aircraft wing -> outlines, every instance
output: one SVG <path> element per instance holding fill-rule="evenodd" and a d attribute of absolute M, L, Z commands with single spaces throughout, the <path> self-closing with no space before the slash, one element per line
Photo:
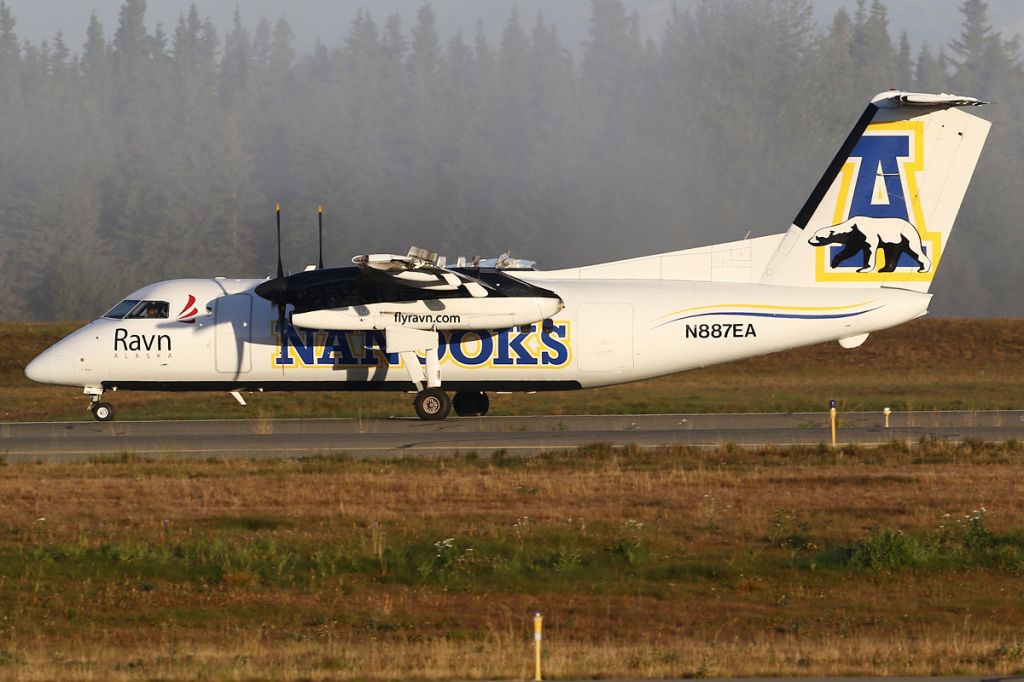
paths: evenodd
<path fill-rule="evenodd" d="M 386 278 L 397 284 L 422 289 L 440 291 L 453 291 L 462 287 L 474 298 L 481 298 L 489 295 L 491 288 L 479 280 L 464 274 L 447 269 L 434 254 L 414 247 L 406 256 L 391 254 L 370 254 L 353 257 L 352 262 L 370 276 Z"/>
<path fill-rule="evenodd" d="M 280 308 L 289 304 L 295 313 L 352 308 L 396 301 L 406 303 L 415 300 L 461 299 L 467 302 L 483 298 L 500 303 L 487 309 L 506 310 L 513 303 L 520 303 L 527 298 L 560 299 L 554 292 L 524 282 L 502 272 L 500 268 L 485 268 L 475 260 L 472 267 L 466 267 L 462 258 L 455 269 L 445 268 L 445 258 L 413 246 L 407 255 L 379 253 L 356 256 L 352 260 L 354 267 L 308 269 L 301 272 L 264 281 L 255 288 L 255 293 Z M 492 321 L 492 328 L 500 328 L 500 323 Z M 409 293 L 403 293 L 400 288 L 408 289 Z"/>

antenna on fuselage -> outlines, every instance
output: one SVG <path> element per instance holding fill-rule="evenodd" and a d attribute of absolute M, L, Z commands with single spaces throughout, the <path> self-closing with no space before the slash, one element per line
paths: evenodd
<path fill-rule="evenodd" d="M 318 269 L 323 269 L 324 267 L 322 248 L 323 244 L 323 205 L 318 205 L 318 240 L 319 252 Z"/>
<path fill-rule="evenodd" d="M 281 251 L 281 209 L 280 204 L 278 201 L 275 206 L 276 218 L 277 246 L 277 277 L 281 279 L 284 275 Z"/>

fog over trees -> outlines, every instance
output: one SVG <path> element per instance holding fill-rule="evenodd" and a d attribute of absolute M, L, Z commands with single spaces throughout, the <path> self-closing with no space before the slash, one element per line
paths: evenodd
<path fill-rule="evenodd" d="M 189 276 L 266 276 L 275 270 L 274 202 L 283 204 L 284 262 L 292 272 L 316 261 L 316 206 L 325 205 L 325 261 L 340 266 L 360 252 L 403 252 L 414 243 L 454 256 L 495 255 L 507 249 L 544 267 L 577 265 L 784 231 L 872 95 L 889 87 L 953 92 L 994 100 L 976 112 L 995 123 L 936 280 L 933 312 L 944 315 L 1024 315 L 1019 276 L 1024 208 L 1024 80 L 1018 43 L 992 31 L 983 0 L 963 1 L 961 35 L 953 43 L 912 49 L 906 37 L 892 35 L 882 0 L 865 1 L 817 26 L 808 0 L 702 0 L 674 12 L 657 40 L 644 39 L 620 0 L 592 0 L 588 40 L 572 51 L 542 16 L 522 16 L 511 6 L 499 41 L 483 32 L 441 36 L 431 4 L 423 4 L 414 23 L 364 10 L 349 26 L 343 45 L 321 45 L 299 56 L 286 18 L 260 20 L 251 31 L 238 13 L 232 26 L 216 26 L 194 7 L 174 26 L 146 29 L 146 0 L 124 0 L 116 26 L 105 26 L 94 16 L 85 36 L 58 35 L 38 44 L 18 39 L 16 16 L 0 0 L 0 287 L 6 320 L 84 319 L 94 317 L 133 289 L 152 281 Z"/>

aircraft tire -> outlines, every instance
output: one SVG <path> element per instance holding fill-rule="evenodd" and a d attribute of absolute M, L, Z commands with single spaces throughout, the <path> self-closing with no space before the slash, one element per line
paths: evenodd
<path fill-rule="evenodd" d="M 453 401 L 453 408 L 457 416 L 482 416 L 486 415 L 489 409 L 489 398 L 485 392 L 481 391 L 456 392 Z"/>
<path fill-rule="evenodd" d="M 451 400 L 446 392 L 439 388 L 435 387 L 431 387 L 423 390 L 418 393 L 414 399 L 413 403 L 416 411 L 420 419 L 427 420 L 442 420 L 446 418 L 451 410 L 452 404 Z"/>
<path fill-rule="evenodd" d="M 102 402 L 98 402 L 93 405 L 91 410 L 94 418 L 98 421 L 110 421 L 114 418 L 115 412 L 114 408 L 110 403 Z"/>

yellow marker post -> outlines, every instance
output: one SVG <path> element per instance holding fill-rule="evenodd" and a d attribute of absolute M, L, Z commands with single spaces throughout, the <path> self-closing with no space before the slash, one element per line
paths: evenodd
<path fill-rule="evenodd" d="M 837 419 L 836 400 L 830 400 L 830 413 L 831 431 L 832 447 L 836 448 L 836 425 Z"/>
<path fill-rule="evenodd" d="M 533 619 L 534 625 L 535 657 L 535 675 L 534 680 L 538 682 L 542 681 L 541 658 L 542 624 L 543 620 L 541 612 L 536 612 Z"/>
<path fill-rule="evenodd" d="M 890 407 L 886 406 L 883 410 L 884 420 L 884 424 L 885 428 L 890 428 L 890 419 L 891 411 Z"/>

